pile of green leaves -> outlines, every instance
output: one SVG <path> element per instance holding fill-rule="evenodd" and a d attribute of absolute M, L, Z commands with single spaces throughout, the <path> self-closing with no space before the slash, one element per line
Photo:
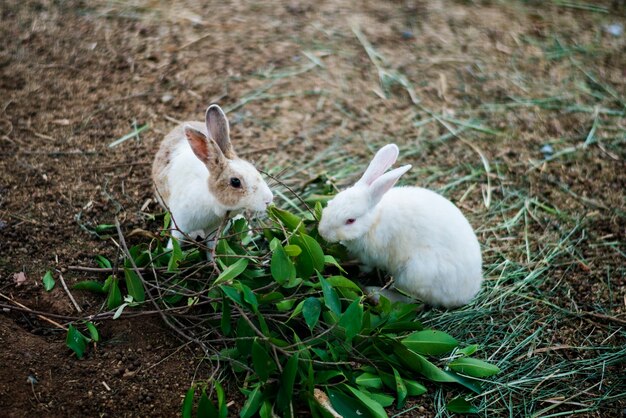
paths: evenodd
<path fill-rule="evenodd" d="M 418 319 L 419 306 L 415 304 L 391 303 L 383 297 L 378 304 L 370 304 L 358 285 L 350 279 L 342 266 L 346 259 L 343 247 L 325 243 L 316 230 L 321 213 L 321 204 L 299 215 L 274 207 L 269 210 L 269 224 L 253 229 L 244 218 L 231 221 L 218 240 L 214 262 L 208 261 L 204 249 L 196 246 L 182 248 L 176 243 L 170 252 L 157 240 L 130 248 L 124 262 L 124 281 L 112 275 L 104 283 L 82 282 L 79 287 L 106 293 L 108 306 L 118 318 L 126 307 L 151 303 L 162 310 L 171 326 L 201 345 L 223 378 L 236 383 L 246 400 L 239 413 L 241 417 L 296 416 L 305 408 L 315 417 L 387 417 L 386 407 L 403 408 L 409 398 L 423 394 L 432 383 L 449 385 L 456 390 L 478 395 L 485 377 L 498 373 L 498 367 L 473 357 L 478 346 L 464 346 L 446 333 L 424 328 Z M 217 379 L 192 385 L 183 403 L 183 416 L 226 416 L 228 412 L 221 383 Z M 472 412 L 476 409 L 461 396 L 447 403 L 452 412 Z M 100 265 L 111 266 L 108 260 L 99 258 Z M 128 296 L 121 298 L 124 286 Z"/>

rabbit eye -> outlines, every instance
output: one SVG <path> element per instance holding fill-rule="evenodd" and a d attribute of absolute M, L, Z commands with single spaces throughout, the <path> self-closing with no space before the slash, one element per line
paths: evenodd
<path fill-rule="evenodd" d="M 233 177 L 234 178 L 230 178 L 230 185 L 235 188 L 240 188 L 241 186 L 241 182 L 239 178 Z"/>
<path fill-rule="evenodd" d="M 355 219 L 351 218 L 349 219 L 347 219 L 345 223 L 347 224 L 345 225 L 349 225 L 354 223 L 355 221 Z"/>

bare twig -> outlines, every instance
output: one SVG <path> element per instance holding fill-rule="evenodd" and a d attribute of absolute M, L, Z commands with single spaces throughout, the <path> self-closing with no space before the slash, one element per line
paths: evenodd
<path fill-rule="evenodd" d="M 67 331 L 67 327 L 39 313 L 34 313 L 33 310 L 22 304 L 12 299 L 1 293 L 0 292 L 0 297 L 1 297 L 10 302 L 16 305 L 26 311 L 34 314 L 39 318 L 51 324 L 60 329 Z"/>
<path fill-rule="evenodd" d="M 158 313 L 166 324 L 180 336 L 186 340 L 197 343 L 205 352 L 208 356 L 208 349 L 203 343 L 196 338 L 188 335 L 171 323 L 169 319 L 161 309 L 156 301 L 150 292 L 145 289 L 145 280 L 143 277 L 142 273 L 138 268 L 129 251 L 122 233 L 119 220 L 116 216 L 115 223 L 120 243 L 120 247 L 131 263 L 133 268 L 140 279 L 145 292 Z"/>
<path fill-rule="evenodd" d="M 59 278 L 64 289 L 66 293 L 70 299 L 75 308 L 78 313 L 82 313 L 82 310 L 71 293 L 61 273 L 59 271 Z"/>
<path fill-rule="evenodd" d="M 300 196 L 289 186 L 283 182 L 272 175 L 262 170 L 259 170 L 260 172 L 284 187 L 298 199 L 304 206 L 311 215 L 314 215 L 314 212 L 312 210 Z"/>
<path fill-rule="evenodd" d="M 215 33 L 213 31 L 209 31 L 203 35 L 193 40 L 188 42 L 177 49 L 177 51 L 180 51 L 189 47 L 209 37 Z"/>

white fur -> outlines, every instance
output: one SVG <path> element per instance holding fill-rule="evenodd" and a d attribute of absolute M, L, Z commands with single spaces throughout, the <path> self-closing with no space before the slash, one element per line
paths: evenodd
<path fill-rule="evenodd" d="M 204 236 L 217 227 L 226 214 L 227 211 L 208 190 L 208 182 L 210 174 L 205 164 L 200 161 L 193 152 L 184 136 L 175 147 L 171 157 L 170 169 L 167 177 L 167 181 L 170 192 L 167 205 L 174 220 L 175 228 L 171 231 L 174 238 L 181 239 L 185 234 L 200 233 Z"/>
<path fill-rule="evenodd" d="M 379 268 L 388 271 L 394 278 L 395 287 L 434 306 L 454 307 L 466 304 L 478 293 L 482 280 L 482 263 L 479 243 L 468 221 L 453 203 L 433 191 L 416 187 L 392 187 L 395 182 L 407 169 L 403 167 L 382 175 L 368 184 L 363 181 L 337 195 L 324 210 L 319 226 L 319 233 L 329 242 L 340 242 L 366 266 Z M 375 158 L 371 164 L 391 165 L 388 160 Z M 346 225 L 346 219 L 355 219 L 354 223 Z M 375 172 L 384 173 L 388 165 L 381 172 L 380 168 Z M 383 188 L 381 197 L 376 196 Z"/>
<path fill-rule="evenodd" d="M 160 203 L 170 210 L 175 228 L 171 231 L 174 238 L 181 239 L 186 233 L 194 238 L 197 233 L 206 238 L 209 233 L 217 228 L 228 212 L 232 215 L 248 210 L 260 212 L 265 210 L 273 198 L 273 194 L 257 170 L 248 162 L 238 158 L 228 159 L 224 157 L 229 169 L 235 173 L 247 189 L 255 191 L 245 195 L 232 206 L 225 206 L 209 191 L 209 181 L 211 174 L 208 167 L 194 152 L 185 134 L 185 129 L 192 128 L 203 133 L 210 139 L 215 135 L 208 131 L 208 123 L 196 122 L 188 122 L 175 128 L 166 138 L 161 145 L 162 151 L 169 150 L 169 165 L 158 165 L 164 163 L 156 157 L 153 169 L 153 177 Z M 167 190 L 166 199 L 161 199 L 159 186 Z M 228 137 L 228 126 L 222 111 L 218 108 L 226 124 L 226 134 Z M 230 139 L 226 138 L 226 143 L 230 144 Z M 171 239 L 167 246 L 171 248 Z"/>

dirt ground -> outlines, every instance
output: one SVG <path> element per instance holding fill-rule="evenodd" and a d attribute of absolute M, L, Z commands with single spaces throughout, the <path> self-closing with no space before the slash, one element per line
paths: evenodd
<path fill-rule="evenodd" d="M 543 144 L 568 147 L 567 138 L 586 139 L 594 115 L 562 111 L 548 115 L 540 105 L 497 113 L 484 106 L 515 96 L 562 96 L 570 93 L 582 107 L 587 100 L 574 95 L 576 81 L 564 70 L 566 61 L 549 58 L 543 46 L 557 39 L 570 46 L 572 57 L 591 60 L 591 68 L 616 95 L 613 105 L 623 110 L 626 87 L 626 35 L 614 36 L 604 30 L 605 25 L 626 22 L 623 4 L 601 3 L 609 14 L 532 2 L 464 1 L 361 1 L 209 2 L 8 0 L 0 4 L 0 290 L 3 313 L 0 317 L 0 409 L 4 416 L 177 416 L 185 391 L 193 380 L 206 378 L 211 371 L 194 348 L 175 339 L 157 316 L 99 322 L 103 342 L 83 360 L 77 360 L 65 345 L 65 333 L 39 318 L 5 308 L 16 301 L 38 311 L 68 316 L 77 315 L 59 283 L 51 293 L 44 292 L 40 281 L 46 270 L 58 270 L 69 284 L 88 278 L 104 277 L 76 270 L 71 266 L 95 266 L 94 255 L 117 256 L 109 239 L 96 237 L 92 228 L 119 219 L 126 233 L 139 229 L 156 232 L 152 215 L 161 211 L 154 202 L 149 175 L 151 161 L 161 138 L 180 120 L 199 119 L 209 102 L 219 102 L 229 111 L 235 147 L 262 168 L 303 165 L 331 146 L 342 146 L 360 158 L 369 155 L 368 141 L 394 140 L 408 148 L 424 135 L 443 136 L 443 126 L 428 134 L 411 119 L 413 106 L 406 92 L 396 86 L 385 100 L 371 61 L 352 29 L 357 26 L 385 58 L 385 65 L 403 72 L 424 104 L 454 117 L 456 109 L 474 109 L 486 125 L 505 133 L 495 138 L 477 136 L 477 143 L 490 161 L 502 161 L 510 178 L 519 178 L 536 197 L 556 202 L 562 212 L 584 214 L 589 242 L 610 241 L 618 246 L 589 245 L 576 254 L 581 264 L 550 284 L 561 289 L 554 296 L 585 311 L 599 312 L 624 320 L 626 309 L 624 267 L 625 216 L 623 139 L 614 148 L 595 146 L 578 159 L 563 159 L 540 170 L 528 170 L 528 161 L 540 158 Z M 477 163 L 473 148 L 446 141 L 439 148 L 427 147 L 410 158 L 425 178 L 434 174 L 427 167 L 441 169 L 447 174 L 430 179 L 430 187 L 442 186 L 463 174 L 453 168 Z M 462 191 L 452 193 L 476 225 L 482 221 L 480 188 L 461 199 Z M 89 314 L 103 310 L 101 298 L 75 291 L 80 307 Z M 575 345 L 577 326 L 574 322 L 554 331 L 556 342 Z M 149 129 L 111 149 L 108 144 L 147 123 Z M 622 117 L 613 136 L 623 138 L 626 126 Z M 297 181 L 316 176 L 314 167 L 306 168 Z M 609 270 L 615 279 L 608 291 L 602 283 Z M 16 284 L 16 273 L 25 272 L 26 281 Z M 506 244 L 494 244 L 499 252 L 507 252 Z M 612 404 L 610 415 L 625 406 Z"/>

